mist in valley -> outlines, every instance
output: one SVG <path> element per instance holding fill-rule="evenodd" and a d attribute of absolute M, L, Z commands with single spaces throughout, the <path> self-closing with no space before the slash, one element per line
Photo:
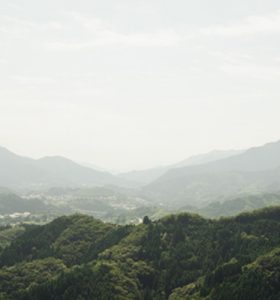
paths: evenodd
<path fill-rule="evenodd" d="M 153 0 L 89 1 L 50 0 L 46 2 L 12 0 L 0 3 L 0 300 L 86 300 L 90 299 L 107 300 L 275 300 L 280 299 L 280 129 L 280 83 L 280 3 L 275 0 L 198 1 L 182 0 L 167 1 Z"/>

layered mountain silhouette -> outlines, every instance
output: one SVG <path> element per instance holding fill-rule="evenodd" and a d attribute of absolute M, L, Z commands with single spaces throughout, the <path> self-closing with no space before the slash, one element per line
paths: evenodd
<path fill-rule="evenodd" d="M 60 156 L 50 157 L 45 157 L 37 160 L 17 155 L 2 147 L 0 147 L 0 186 L 16 188 L 34 187 L 67 186 L 81 186 L 85 185 L 92 186 L 99 186 L 111 184 L 120 185 L 125 185 L 124 180 L 118 178 L 108 173 L 94 170 L 80 165 L 70 160 Z"/>
<path fill-rule="evenodd" d="M 224 200 L 244 194 L 249 193 L 255 193 L 280 190 L 280 141 L 259 147 L 252 148 L 240 154 L 223 159 L 199 165 L 183 167 L 169 170 L 162 176 L 152 183 L 144 187 L 144 191 L 151 196 L 166 204 L 170 203 L 180 205 L 190 204 L 195 205 L 220 200 Z"/>
<path fill-rule="evenodd" d="M 203 206 L 212 202 L 229 200 L 243 195 L 276 192 L 280 192 L 280 141 L 244 151 L 217 151 L 202 155 L 192 157 L 180 163 L 161 168 L 127 173 L 120 176 L 115 176 L 109 173 L 96 170 L 82 166 L 75 162 L 60 156 L 46 157 L 37 160 L 17 155 L 4 148 L 0 148 L 0 186 L 11 188 L 34 188 L 65 187 L 79 187 L 112 185 L 126 187 L 131 186 L 130 182 L 142 182 L 143 186 L 140 191 L 140 196 L 149 199 L 152 203 L 165 205 L 178 208 L 188 205 Z"/>
<path fill-rule="evenodd" d="M 175 164 L 153 168 L 145 170 L 137 170 L 125 173 L 120 174 L 119 177 L 128 180 L 137 184 L 141 186 L 146 185 L 156 180 L 163 175 L 168 171 L 175 168 L 180 168 L 188 166 L 199 165 L 214 161 L 220 160 L 226 158 L 245 152 L 241 150 L 227 150 L 223 151 L 215 150 L 208 153 L 192 156 L 186 159 Z"/>

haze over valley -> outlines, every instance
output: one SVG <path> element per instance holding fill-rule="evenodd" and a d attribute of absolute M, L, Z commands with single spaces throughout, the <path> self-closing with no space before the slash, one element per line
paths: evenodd
<path fill-rule="evenodd" d="M 123 223 L 139 223 L 146 214 L 155 219 L 172 212 L 189 211 L 196 212 L 209 217 L 217 217 L 230 215 L 263 207 L 278 204 L 280 193 L 279 185 L 280 181 L 280 142 L 273 142 L 262 146 L 240 151 L 213 151 L 209 153 L 193 156 L 181 162 L 164 167 L 118 174 L 112 174 L 83 166 L 69 159 L 59 156 L 35 159 L 19 156 L 4 148 L 0 148 L 0 159 L 2 167 L 0 173 L 0 186 L 2 187 L 0 200 L 2 216 L 9 220 L 11 214 L 20 213 L 19 219 L 23 218 L 21 213 L 28 213 L 27 218 L 46 215 L 50 219 L 61 214 L 84 213 L 109 221 Z"/>
<path fill-rule="evenodd" d="M 155 0 L 47 0 L 10 0 L 0 2 L 0 300 L 280 300 L 280 0 L 175 0 L 171 1 Z"/>

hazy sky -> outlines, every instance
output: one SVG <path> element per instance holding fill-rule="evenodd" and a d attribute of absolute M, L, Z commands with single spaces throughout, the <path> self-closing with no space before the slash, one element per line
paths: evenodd
<path fill-rule="evenodd" d="M 18 153 L 36 158 L 41 156 L 58 154 L 80 161 L 87 161 L 106 168 L 125 170 L 150 167 L 179 161 L 191 155 L 217 149 L 244 148 L 280 139 L 280 0 L 274 0 L 126 0 L 50 0 L 46 1 L 30 0 L 0 1 L 0 144 Z"/>

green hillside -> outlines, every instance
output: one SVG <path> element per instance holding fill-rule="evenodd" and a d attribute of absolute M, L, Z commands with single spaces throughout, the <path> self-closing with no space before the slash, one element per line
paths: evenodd
<path fill-rule="evenodd" d="M 185 214 L 171 215 L 152 223 L 146 216 L 142 225 L 134 226 L 120 226 L 103 223 L 91 217 L 80 215 L 59 218 L 46 225 L 40 226 L 30 226 L 4 250 L 0 257 L 1 271 L 0 299 L 26 299 L 30 300 L 75 299 L 140 299 L 171 299 L 202 299 L 225 300 L 236 299 L 256 300 L 279 299 L 280 285 L 279 266 L 280 240 L 280 207 L 274 207 L 219 220 L 208 220 L 197 215 Z"/>

